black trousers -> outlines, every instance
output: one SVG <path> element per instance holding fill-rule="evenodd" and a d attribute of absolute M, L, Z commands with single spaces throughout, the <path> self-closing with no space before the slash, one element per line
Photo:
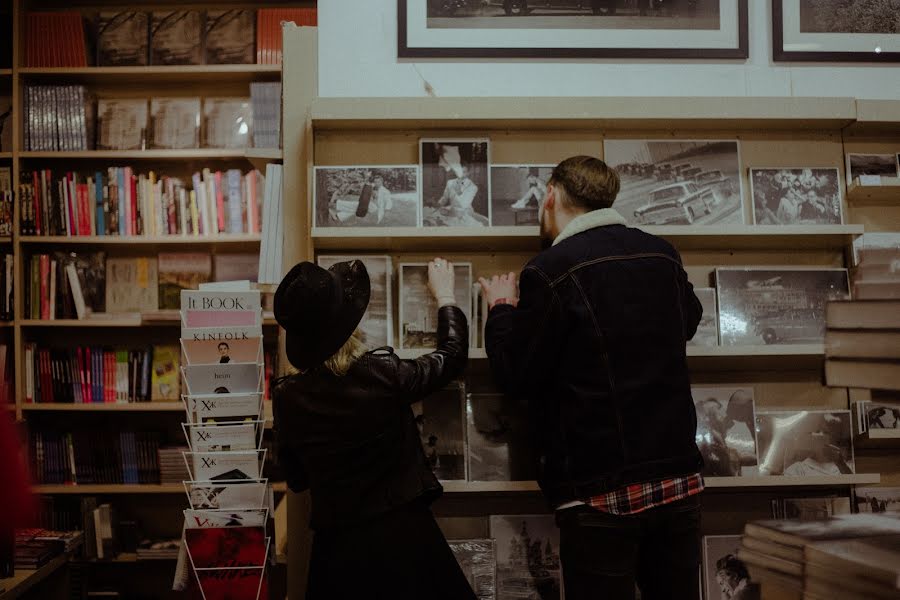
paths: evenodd
<path fill-rule="evenodd" d="M 476 600 L 475 596 L 437 524 L 429 507 L 421 503 L 416 502 L 339 531 L 317 532 L 313 541 L 306 600 L 316 600 Z"/>
<path fill-rule="evenodd" d="M 560 550 L 566 600 L 635 600 L 635 585 L 640 588 L 642 600 L 695 600 L 700 597 L 699 567 L 701 562 L 700 509 L 698 495 L 687 499 L 634 515 L 620 516 L 603 513 L 587 506 L 580 506 L 556 512 L 556 519 L 561 531 Z"/>

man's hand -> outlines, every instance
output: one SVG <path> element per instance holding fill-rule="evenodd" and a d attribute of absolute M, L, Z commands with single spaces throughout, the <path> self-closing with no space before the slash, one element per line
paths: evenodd
<path fill-rule="evenodd" d="M 479 278 L 479 282 L 481 286 L 489 308 L 492 307 L 497 300 L 503 299 L 512 304 L 518 303 L 518 297 L 517 282 L 515 273 L 511 272 L 503 275 L 495 275 L 489 280 L 483 278 Z"/>

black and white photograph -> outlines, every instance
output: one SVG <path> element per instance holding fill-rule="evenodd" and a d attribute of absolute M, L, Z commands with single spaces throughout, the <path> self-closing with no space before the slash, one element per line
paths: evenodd
<path fill-rule="evenodd" d="M 435 349 L 437 342 L 437 332 L 438 306 L 427 286 L 427 263 L 401 263 L 399 267 L 399 349 Z M 457 304 L 471 323 L 472 291 L 472 268 L 470 263 L 454 263 L 455 275 L 455 296 Z"/>
<path fill-rule="evenodd" d="M 752 583 L 747 567 L 738 557 L 738 551 L 741 546 L 741 535 L 718 535 L 716 536 L 705 536 L 703 540 L 703 566 L 704 592 L 703 596 L 705 600 L 760 600 L 760 591 L 758 585 Z"/>
<path fill-rule="evenodd" d="M 715 272 L 719 313 L 720 345 L 803 344 L 823 343 L 825 331 L 825 307 L 828 301 L 849 299 L 848 270 L 838 268 L 719 268 Z"/>
<path fill-rule="evenodd" d="M 525 404 L 503 394 L 483 393 L 471 393 L 467 400 L 467 448 L 469 481 L 532 481 L 537 478 L 530 448 Z"/>
<path fill-rule="evenodd" d="M 716 302 L 716 290 L 713 288 L 694 288 L 695 294 L 702 304 L 703 310 L 702 317 L 694 337 L 686 344 L 689 346 L 714 347 L 718 345 L 718 314 Z"/>
<path fill-rule="evenodd" d="M 756 419 L 759 454 L 759 471 L 760 475 L 787 476 L 835 476 L 855 473 L 850 411 L 758 411 Z"/>
<path fill-rule="evenodd" d="M 420 165 L 422 177 L 422 213 L 423 225 L 427 227 L 487 227 L 491 225 L 490 210 L 490 142 L 485 138 L 473 139 L 420 139 Z"/>
<path fill-rule="evenodd" d="M 424 1 L 398 0 L 399 57 L 512 58 L 746 58 L 748 50 L 747 29 L 748 0 L 430 0 Z"/>
<path fill-rule="evenodd" d="M 420 224 L 419 201 L 419 168 L 414 165 L 389 166 L 315 167 L 314 207 L 316 227 L 416 227 Z"/>
<path fill-rule="evenodd" d="M 773 0 L 772 10 L 773 22 L 774 60 L 779 61 L 801 61 L 900 62 L 900 26 L 896 18 L 900 10 L 900 0 Z"/>
<path fill-rule="evenodd" d="M 490 533 L 496 544 L 497 564 L 497 600 L 516 600 L 526 598 L 537 600 L 559 600 L 563 599 L 559 550 L 559 532 L 553 515 L 491 515 L 490 520 Z"/>
<path fill-rule="evenodd" d="M 547 191 L 547 185 L 555 165 L 491 165 L 491 226 L 539 226 L 539 216 Z"/>
<path fill-rule="evenodd" d="M 782 511 L 780 518 L 810 521 L 825 519 L 837 515 L 852 514 L 850 497 L 814 497 L 812 498 L 788 498 L 783 500 Z"/>
<path fill-rule="evenodd" d="M 807 168 L 789 169 L 778 168 L 774 169 L 750 169 L 751 194 L 753 205 L 754 223 L 758 225 L 840 225 L 843 221 L 842 199 L 839 170 L 835 168 Z"/>
<path fill-rule="evenodd" d="M 696 440 L 705 462 L 702 474 L 706 477 L 728 477 L 757 475 L 758 470 L 754 393 L 751 387 L 736 388 L 724 387 L 704 387 L 696 386 L 691 389 L 697 416 L 697 427 Z"/>
<path fill-rule="evenodd" d="M 613 207 L 626 219 L 629 225 L 679 225 L 744 224 L 739 144 L 733 140 L 605 140 L 603 144 L 605 162 L 619 173 L 621 188 Z"/>
<path fill-rule="evenodd" d="M 320 255 L 317 260 L 319 266 L 327 269 L 337 263 L 355 260 L 360 260 L 366 268 L 370 281 L 370 300 L 365 313 L 358 327 L 362 342 L 371 350 L 387 346 L 393 346 L 393 322 L 392 281 L 393 269 L 391 256 L 378 256 Z"/>
<path fill-rule="evenodd" d="M 856 487 L 853 492 L 856 509 L 858 513 L 900 513 L 900 487 Z"/>
<path fill-rule="evenodd" d="M 862 176 L 893 177 L 898 177 L 898 156 L 894 154 L 848 154 L 846 159 L 847 161 L 847 172 L 849 175 L 849 182 L 853 183 Z"/>
<path fill-rule="evenodd" d="M 874 401 L 865 403 L 866 417 L 866 422 L 868 430 L 900 430 L 900 404 Z"/>
<path fill-rule="evenodd" d="M 489 539 L 474 539 L 472 540 L 457 540 L 449 541 L 450 547 L 478 600 L 496 600 L 496 561 L 494 541 Z"/>
<path fill-rule="evenodd" d="M 431 395 L 421 402 L 411 405 L 427 462 L 437 478 L 442 481 L 466 481 L 466 467 L 465 452 L 466 448 L 464 414 L 464 391 L 460 385 L 452 384 L 447 388 Z"/>
<path fill-rule="evenodd" d="M 149 41 L 149 14 L 142 11 L 102 11 L 97 15 L 96 26 L 96 32 L 97 66 L 147 66 L 149 57 L 148 49 Z"/>

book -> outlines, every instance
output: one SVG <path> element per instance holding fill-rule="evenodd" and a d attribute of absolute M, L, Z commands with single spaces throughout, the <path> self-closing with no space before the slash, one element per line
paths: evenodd
<path fill-rule="evenodd" d="M 192 424 L 187 427 L 192 452 L 216 452 L 256 450 L 259 446 L 258 426 L 256 422 L 243 422 L 239 423 L 203 424 Z"/>
<path fill-rule="evenodd" d="M 266 480 L 251 480 L 244 482 L 225 483 L 205 482 L 186 482 L 185 486 L 192 509 L 243 509 L 259 507 L 263 506 L 267 492 L 268 486 Z"/>
<path fill-rule="evenodd" d="M 257 148 L 281 148 L 281 112 L 282 90 L 280 82 L 252 82 L 250 86 L 253 123 L 252 133 L 253 139 L 253 146 Z"/>
<path fill-rule="evenodd" d="M 179 98 L 152 98 L 150 102 L 151 128 L 151 147 L 158 149 L 191 149 L 200 147 L 201 101 L 199 97 L 191 98 L 177 97 Z"/>
<path fill-rule="evenodd" d="M 180 295 L 182 290 L 196 289 L 200 284 L 211 280 L 212 262 L 210 254 L 192 253 L 161 253 L 158 258 L 159 262 L 159 309 L 180 309 L 181 301 Z"/>
<path fill-rule="evenodd" d="M 106 260 L 106 305 L 109 312 L 153 312 L 159 308 L 158 260 L 148 257 L 125 258 L 111 257 Z"/>
<path fill-rule="evenodd" d="M 900 520 L 878 515 L 862 514 L 836 516 L 825 520 L 813 521 L 780 520 L 758 521 L 745 525 L 745 536 L 769 541 L 791 547 L 801 547 L 814 542 L 900 534 Z"/>
<path fill-rule="evenodd" d="M 81 13 L 73 11 L 71 12 L 28 12 L 25 16 L 25 34 L 23 38 L 23 48 L 25 52 L 24 67 L 84 67 L 88 65 L 83 22 Z"/>
<path fill-rule="evenodd" d="M 255 363 L 227 363 L 229 364 L 183 365 L 182 369 L 187 395 L 222 394 L 242 394 L 259 393 L 262 373 L 259 365 Z"/>
<path fill-rule="evenodd" d="M 900 329 L 900 300 L 873 300 L 871 301 L 858 301 L 828 302 L 826 309 L 826 321 L 828 329 Z"/>
<path fill-rule="evenodd" d="M 845 358 L 888 359 L 900 360 L 900 332 L 887 330 L 875 331 L 855 331 L 827 330 L 825 339 L 826 353 L 827 357 Z"/>
<path fill-rule="evenodd" d="M 239 510 L 231 509 L 187 509 L 183 511 L 185 519 L 185 529 L 191 529 L 228 528 L 233 527 L 265 527 L 268 517 L 268 508 L 249 509 L 249 508 Z"/>
<path fill-rule="evenodd" d="M 205 50 L 206 64 L 252 64 L 254 60 L 255 41 L 254 20 L 255 16 L 252 10 L 234 9 L 230 10 L 210 10 L 206 12 L 205 27 L 205 35 L 206 43 Z"/>
<path fill-rule="evenodd" d="M 243 527 L 213 528 L 190 528 L 185 530 L 185 543 L 194 569 L 203 569 L 249 567 L 264 567 L 268 546 L 265 527 Z"/>
<path fill-rule="evenodd" d="M 254 451 L 196 452 L 190 453 L 193 468 L 191 473 L 194 481 L 216 481 L 251 480 L 260 478 L 265 451 Z"/>
<path fill-rule="evenodd" d="M 97 149 L 104 150 L 142 150 L 146 148 L 147 142 L 147 131 L 149 120 L 149 102 L 147 98 L 141 99 L 99 99 L 97 105 L 97 118 L 98 130 Z"/>
<path fill-rule="evenodd" d="M 292 22 L 301 26 L 317 26 L 317 10 L 313 8 L 295 8 L 289 9 L 271 8 L 257 9 L 257 64 L 282 64 L 282 22 Z"/>
<path fill-rule="evenodd" d="M 202 64 L 202 16 L 200 12 L 194 11 L 154 11 L 151 15 L 150 41 L 151 47 L 151 64 L 158 65 L 195 65 Z"/>
<path fill-rule="evenodd" d="M 232 362 L 239 363 L 259 363 L 263 361 L 262 338 L 249 338 L 249 339 L 229 341 L 219 340 L 189 340 L 182 339 L 181 343 L 184 356 L 187 364 L 227 364 Z"/>
<path fill-rule="evenodd" d="M 807 561 L 841 574 L 841 579 L 850 583 L 858 579 L 868 582 L 880 584 L 884 588 L 900 596 L 900 535 L 892 535 L 865 539 L 822 542 L 805 546 L 805 554 Z"/>
<path fill-rule="evenodd" d="M 148 58 L 149 18 L 147 12 L 127 11 L 101 11 L 98 15 L 96 22 L 96 39 L 97 55 L 96 62 L 97 66 L 144 66 L 148 64 Z"/>
<path fill-rule="evenodd" d="M 236 421 L 249 419 L 258 419 L 262 409 L 262 395 L 258 393 L 215 393 L 213 394 L 200 394 L 187 396 L 185 400 L 188 410 L 188 418 L 191 423 L 197 423 L 213 421 Z"/>
<path fill-rule="evenodd" d="M 845 387 L 869 389 L 900 390 L 900 362 L 888 360 L 853 360 L 827 359 L 825 363 L 825 374 L 827 385 L 833 387 Z"/>
<path fill-rule="evenodd" d="M 173 345 L 158 345 L 153 347 L 153 361 L 151 373 L 151 401 L 162 401 L 166 402 L 177 401 L 180 396 L 180 352 L 178 347 Z"/>

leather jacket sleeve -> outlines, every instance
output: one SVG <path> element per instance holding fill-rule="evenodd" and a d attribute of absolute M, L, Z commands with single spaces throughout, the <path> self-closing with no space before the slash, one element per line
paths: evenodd
<path fill-rule="evenodd" d="M 286 406 L 286 402 L 282 397 L 285 388 L 277 383 L 273 388 L 273 405 L 275 449 L 278 461 L 281 465 L 286 476 L 286 482 L 290 490 L 294 492 L 301 492 L 309 488 L 309 483 L 306 471 L 291 445 L 284 425 L 287 421 L 283 411 L 289 410 Z"/>
<path fill-rule="evenodd" d="M 404 402 L 413 403 L 420 401 L 426 396 L 443 388 L 462 374 L 467 362 L 469 339 L 467 318 L 459 307 L 449 305 L 440 308 L 438 314 L 438 341 L 436 351 L 414 360 L 400 360 L 395 354 L 389 355 L 394 364 L 396 375 L 396 387 L 398 395 Z"/>

